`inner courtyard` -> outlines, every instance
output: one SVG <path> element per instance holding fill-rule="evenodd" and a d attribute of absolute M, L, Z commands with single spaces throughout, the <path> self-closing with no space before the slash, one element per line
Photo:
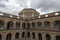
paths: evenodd
<path fill-rule="evenodd" d="M 1 12 L 0 13 L 0 40 L 60 40 L 60 11 L 47 14 L 43 15 L 39 15 L 40 13 L 36 11 L 37 10 L 30 8 L 26 8 L 28 9 L 24 9 L 18 13 L 19 16 L 9 14 Z"/>

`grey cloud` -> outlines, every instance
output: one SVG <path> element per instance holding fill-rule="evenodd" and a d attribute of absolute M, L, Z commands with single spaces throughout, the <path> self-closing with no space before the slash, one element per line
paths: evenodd
<path fill-rule="evenodd" d="M 10 0 L 0 0 L 0 2 L 4 1 L 7 2 Z"/>
<path fill-rule="evenodd" d="M 7 12 L 7 13 L 16 14 L 23 8 L 29 7 L 28 6 L 27 4 L 28 0 L 0 0 L 0 11 Z M 41 12 L 45 12 L 56 11 L 60 10 L 60 0 L 30 0 L 30 4 L 31 8 L 37 9 L 41 9 Z M 16 3 L 14 4 L 9 5 L 11 4 L 7 5 L 8 2 L 9 4 L 9 1 L 14 1 Z M 17 5 L 16 6 L 16 4 L 17 4 Z"/>
<path fill-rule="evenodd" d="M 15 3 L 17 4 L 8 4 L 10 3 L 5 1 L 5 0 L 1 0 L 3 1 L 0 1 L 0 12 L 3 12 L 12 14 L 17 15 L 17 14 L 21 9 L 22 8 L 19 4 Z"/>
<path fill-rule="evenodd" d="M 39 1 L 36 0 L 31 3 L 32 8 L 39 8 L 37 9 L 42 8 L 41 12 L 42 10 L 42 12 L 46 12 L 51 10 L 56 11 L 60 10 L 60 0 L 39 0 L 41 1 L 37 0 Z M 31 1 L 32 1 L 33 0 L 31 0 Z"/>
<path fill-rule="evenodd" d="M 27 0 L 17 0 L 17 4 L 18 4 L 23 7 L 27 7 L 27 3 L 26 5 Z"/>
<path fill-rule="evenodd" d="M 7 6 L 6 2 L 0 2 L 0 7 L 4 8 L 5 7 Z"/>
<path fill-rule="evenodd" d="M 34 8 L 40 8 L 40 6 L 41 0 L 36 1 L 38 0 L 31 0 L 31 7 Z"/>

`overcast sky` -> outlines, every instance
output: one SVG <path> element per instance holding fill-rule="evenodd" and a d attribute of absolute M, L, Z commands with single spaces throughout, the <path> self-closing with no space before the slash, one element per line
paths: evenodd
<path fill-rule="evenodd" d="M 60 0 L 0 0 L 0 12 L 6 12 L 7 13 L 16 15 L 19 11 L 25 8 L 34 8 L 35 9 L 42 14 L 46 14 L 47 13 L 56 11 L 60 11 Z"/>

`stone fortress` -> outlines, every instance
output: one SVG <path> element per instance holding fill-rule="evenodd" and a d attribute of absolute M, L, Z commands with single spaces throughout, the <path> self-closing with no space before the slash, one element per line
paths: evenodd
<path fill-rule="evenodd" d="M 34 9 L 30 8 L 25 8 L 27 9 L 23 9 L 23 10 L 19 12 L 19 16 L 17 16 L 5 13 L 1 12 L 0 13 L 0 40 L 60 40 L 60 11 L 47 14 L 43 15 L 38 15 L 41 14 Z"/>

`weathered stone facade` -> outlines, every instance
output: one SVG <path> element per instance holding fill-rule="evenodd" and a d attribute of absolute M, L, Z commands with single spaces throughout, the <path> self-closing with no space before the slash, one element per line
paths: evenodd
<path fill-rule="evenodd" d="M 23 9 L 20 13 L 19 11 L 19 16 L 17 16 L 13 15 L 0 12 L 0 40 L 60 40 L 60 11 L 48 14 L 43 15 L 39 15 L 39 14 L 36 10 L 32 9 Z"/>

